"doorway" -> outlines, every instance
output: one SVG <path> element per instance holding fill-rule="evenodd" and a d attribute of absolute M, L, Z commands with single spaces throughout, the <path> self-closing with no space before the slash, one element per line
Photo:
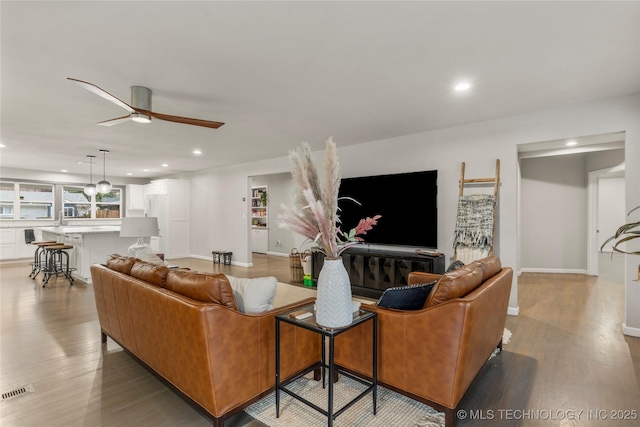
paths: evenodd
<path fill-rule="evenodd" d="M 595 236 L 597 220 L 598 175 L 589 172 L 616 173 L 624 168 L 624 131 L 610 134 L 597 135 L 519 145 L 518 152 L 520 170 L 518 200 L 518 222 L 519 268 L 521 272 L 537 272 L 590 274 L 597 271 L 599 247 Z"/>

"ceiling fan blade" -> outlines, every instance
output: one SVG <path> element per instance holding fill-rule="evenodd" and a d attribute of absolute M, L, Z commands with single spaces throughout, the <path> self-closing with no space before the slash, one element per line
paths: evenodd
<path fill-rule="evenodd" d="M 96 123 L 97 125 L 106 126 L 110 126 L 118 124 L 130 120 L 132 116 L 130 115 L 126 115 L 128 116 L 125 116 L 100 122 Z"/>
<path fill-rule="evenodd" d="M 158 113 L 146 110 L 140 109 L 136 109 L 136 111 L 161 120 L 179 123 L 192 125 L 216 129 L 225 124 L 226 123 L 221 122 L 211 121 L 199 119 L 176 116 Z"/>
<path fill-rule="evenodd" d="M 72 81 L 79 85 L 85 89 L 112 102 L 117 105 L 132 113 L 135 111 L 132 107 L 116 97 L 112 95 L 95 85 L 91 83 L 86 82 L 72 78 L 66 78 Z"/>

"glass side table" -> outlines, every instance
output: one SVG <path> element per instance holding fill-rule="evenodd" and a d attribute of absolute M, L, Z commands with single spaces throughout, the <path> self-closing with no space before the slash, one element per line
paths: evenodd
<path fill-rule="evenodd" d="M 353 315 L 353 320 L 351 324 L 341 328 L 325 328 L 316 323 L 313 303 L 309 305 L 275 316 L 276 328 L 275 344 L 276 348 L 275 372 L 276 376 L 275 394 L 276 406 L 276 415 L 278 419 L 280 412 L 280 391 L 284 392 L 328 417 L 328 426 L 332 427 L 334 419 L 344 412 L 369 393 L 372 393 L 373 405 L 373 414 L 376 415 L 377 409 L 377 313 L 360 310 Z M 280 322 L 288 323 L 311 331 L 320 334 L 322 338 L 322 350 L 321 361 L 308 369 L 284 382 L 280 382 Z M 337 369 L 334 364 L 334 341 L 335 337 L 366 321 L 373 321 L 372 370 L 372 378 L 364 377 Z M 328 384 L 328 400 L 327 411 L 287 388 L 288 385 L 317 368 L 321 368 L 323 389 Z M 334 392 L 333 377 L 338 372 L 368 387 L 341 408 L 334 412 L 333 402 Z M 297 319 L 289 315 L 296 311 L 305 311 L 312 314 L 309 318 Z M 326 341 L 329 341 L 328 360 L 326 349 Z"/>

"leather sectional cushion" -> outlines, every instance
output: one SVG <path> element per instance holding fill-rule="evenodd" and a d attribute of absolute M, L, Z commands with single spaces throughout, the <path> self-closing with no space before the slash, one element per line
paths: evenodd
<path fill-rule="evenodd" d="M 123 256 L 117 254 L 113 254 L 108 256 L 106 266 L 111 269 L 127 275 L 131 275 L 131 270 L 133 266 L 139 259 L 133 257 L 129 257 Z"/>
<path fill-rule="evenodd" d="M 165 289 L 181 294 L 198 301 L 205 302 L 213 302 L 237 310 L 237 306 L 234 298 L 233 291 L 227 277 L 223 274 L 214 274 L 204 273 L 182 270 L 170 270 L 167 276 Z"/>
<path fill-rule="evenodd" d="M 422 309 L 429 294 L 436 283 L 436 280 L 429 283 L 419 284 L 415 284 L 407 286 L 390 288 L 386 289 L 376 304 L 377 306 L 402 310 L 415 310 Z"/>
<path fill-rule="evenodd" d="M 483 282 L 487 280 L 502 270 L 500 258 L 495 256 L 491 256 L 477 261 L 473 261 L 481 265 L 483 272 Z"/>
<path fill-rule="evenodd" d="M 166 280 L 169 270 L 169 268 L 163 265 L 157 265 L 139 260 L 131 267 L 131 276 L 133 277 L 161 287 L 165 287 Z"/>
<path fill-rule="evenodd" d="M 424 307 L 431 307 L 451 299 L 463 297 L 475 289 L 482 284 L 483 272 L 481 263 L 473 262 L 443 275 L 441 279 L 437 282 L 426 301 Z"/>

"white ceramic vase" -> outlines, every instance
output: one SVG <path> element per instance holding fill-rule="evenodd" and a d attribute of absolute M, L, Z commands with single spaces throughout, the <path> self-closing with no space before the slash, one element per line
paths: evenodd
<path fill-rule="evenodd" d="M 348 274 L 341 259 L 325 259 L 324 263 L 319 275 L 317 284 L 316 317 L 316 322 L 320 325 L 329 328 L 337 328 L 349 325 L 353 321 L 352 306 L 352 299 L 351 288 Z"/>

